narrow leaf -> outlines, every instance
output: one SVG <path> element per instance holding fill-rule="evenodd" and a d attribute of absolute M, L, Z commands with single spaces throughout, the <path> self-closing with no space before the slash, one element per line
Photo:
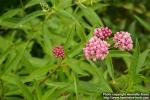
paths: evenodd
<path fill-rule="evenodd" d="M 27 100 L 34 100 L 33 96 L 29 89 L 23 84 L 18 76 L 14 75 L 5 75 L 7 76 L 3 76 L 2 79 L 10 83 L 12 83 L 18 86 L 18 87 L 21 91 L 23 95 L 24 95 Z"/>
<path fill-rule="evenodd" d="M 134 16 L 137 20 L 143 27 L 149 31 L 150 31 L 150 24 L 145 21 L 139 17 L 135 15 Z"/>
<path fill-rule="evenodd" d="M 32 20 L 33 19 L 39 16 L 45 15 L 44 14 L 44 12 L 40 10 L 38 11 L 36 11 L 29 14 L 22 19 L 19 23 L 19 25 L 21 25 Z"/>
<path fill-rule="evenodd" d="M 111 78 L 114 80 L 114 71 L 112 62 L 112 58 L 109 56 L 108 55 L 105 61 L 107 66 L 107 68 L 108 72 Z"/>
<path fill-rule="evenodd" d="M 81 4 L 80 7 L 83 12 L 83 13 L 86 18 L 94 27 L 99 26 L 103 26 L 103 24 L 99 17 L 98 16 L 92 8 L 85 7 L 85 6 Z"/>
<path fill-rule="evenodd" d="M 137 64 L 136 73 L 139 73 L 141 70 L 141 68 L 144 64 L 145 60 L 147 56 L 150 51 L 150 49 L 145 50 L 143 53 L 142 52 L 139 56 L 138 63 Z"/>
<path fill-rule="evenodd" d="M 5 13 L 1 16 L 0 15 L 0 20 L 3 19 L 7 19 L 12 17 L 19 13 L 20 10 L 21 12 L 21 9 L 19 8 L 15 9 L 11 9 Z"/>
<path fill-rule="evenodd" d="M 130 53 L 118 50 L 110 50 L 109 53 L 110 56 L 113 57 L 131 57 L 132 55 Z"/>

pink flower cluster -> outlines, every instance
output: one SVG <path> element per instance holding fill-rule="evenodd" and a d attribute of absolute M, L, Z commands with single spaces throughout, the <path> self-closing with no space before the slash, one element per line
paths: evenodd
<path fill-rule="evenodd" d="M 109 52 L 108 50 L 109 44 L 105 41 L 102 40 L 95 36 L 93 37 L 92 37 L 86 45 L 87 46 L 83 49 L 84 51 L 84 52 L 86 59 L 89 59 L 87 60 L 92 59 L 94 61 L 96 61 L 98 59 L 102 60 L 106 57 Z"/>
<path fill-rule="evenodd" d="M 64 56 L 65 53 L 64 52 L 64 47 L 62 46 L 58 46 L 54 48 L 53 47 L 52 53 L 53 51 L 53 55 L 57 58 L 65 57 Z"/>
<path fill-rule="evenodd" d="M 101 39 L 104 40 L 108 38 L 112 33 L 112 31 L 107 27 L 102 27 L 100 28 L 96 28 L 94 31 L 94 36 L 96 36 Z"/>
<path fill-rule="evenodd" d="M 102 60 L 107 56 L 109 52 L 109 46 L 111 45 L 104 40 L 108 39 L 109 36 L 111 36 L 112 32 L 108 27 L 99 27 L 101 28 L 97 28 L 95 29 L 93 34 L 94 34 L 92 38 L 88 41 L 85 48 L 83 48 L 83 51 L 86 59 L 89 59 L 87 60 L 92 59 L 94 61 L 98 60 Z M 130 33 L 121 31 L 122 32 L 116 32 L 116 33 L 113 38 L 114 43 L 114 47 L 117 48 L 119 48 L 121 50 L 131 50 L 133 48 L 133 44 L 132 39 L 130 35 Z"/>
<path fill-rule="evenodd" d="M 131 50 L 133 47 L 133 43 L 132 39 L 130 35 L 130 33 L 121 31 L 120 32 L 116 32 L 116 33 L 113 38 L 114 43 L 115 42 L 114 46 L 115 48 L 119 48 L 121 50 Z"/>
<path fill-rule="evenodd" d="M 86 59 L 95 61 L 97 60 L 101 60 L 105 59 L 105 58 L 109 53 L 109 49 L 110 45 L 106 40 L 110 37 L 112 33 L 111 29 L 110 29 L 107 27 L 99 27 L 101 28 L 96 28 L 94 31 L 93 36 L 87 43 L 85 48 L 83 48 L 83 51 Z M 130 33 L 122 31 L 118 32 L 117 31 L 114 35 L 113 39 L 114 43 L 114 48 L 117 48 L 123 51 L 126 50 L 131 50 L 133 47 L 133 43 L 132 39 L 130 35 Z M 53 53 L 55 57 L 60 58 L 65 56 L 64 49 L 64 47 L 62 46 L 58 46 L 54 48 L 53 49 Z"/>

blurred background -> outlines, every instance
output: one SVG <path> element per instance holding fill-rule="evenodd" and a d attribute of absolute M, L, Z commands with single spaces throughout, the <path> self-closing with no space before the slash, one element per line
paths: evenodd
<path fill-rule="evenodd" d="M 64 0 L 66 1 L 58 0 L 46 0 L 49 5 L 49 7 L 52 7 L 52 1 L 53 3 L 55 2 L 57 6 L 58 6 L 64 9 L 72 10 L 72 11 L 77 8 L 77 6 L 76 2 L 80 2 L 93 9 L 94 9 L 97 14 L 100 18 L 106 27 L 107 26 L 108 26 L 113 29 L 114 32 L 116 32 L 116 30 L 122 30 L 129 31 L 132 35 L 134 39 L 137 37 L 140 43 L 141 50 L 143 50 L 150 47 L 149 41 L 150 39 L 149 30 L 150 32 L 150 23 L 149 25 L 150 19 L 150 10 L 149 12 L 150 6 L 150 1 L 148 0 L 101 0 Z M 18 8 L 22 8 L 21 9 L 18 14 L 16 10 L 16 13 L 13 18 L 9 19 L 11 21 L 19 21 L 26 15 L 32 12 L 39 10 L 41 10 L 41 6 L 37 3 L 41 1 L 39 0 L 1 0 L 0 3 L 0 9 L 1 20 L 4 13 L 12 9 Z M 3 37 L 7 37 L 7 35 L 11 35 L 14 30 L 18 32 L 20 33 L 15 35 L 17 36 L 15 37 L 25 39 L 26 35 L 22 33 L 22 30 L 16 28 L 16 29 L 5 27 L 4 26 L 1 21 L 0 26 L 1 24 L 0 31 L 0 35 Z M 92 26 L 90 22 L 83 16 L 83 19 L 87 26 L 86 27 L 87 30 L 85 31 L 89 32 L 90 27 Z M 44 19 L 40 17 L 39 19 L 42 21 Z M 6 16 L 5 20 L 7 17 L 11 17 L 11 14 L 10 16 Z M 54 24 L 57 24 L 56 20 L 55 22 L 54 20 Z M 55 26 L 53 25 L 52 27 L 54 28 Z M 12 14 L 13 16 L 13 11 Z"/>

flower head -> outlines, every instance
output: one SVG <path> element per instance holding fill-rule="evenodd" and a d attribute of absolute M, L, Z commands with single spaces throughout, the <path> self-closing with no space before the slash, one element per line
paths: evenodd
<path fill-rule="evenodd" d="M 121 50 L 131 50 L 133 47 L 133 43 L 132 39 L 130 35 L 130 33 L 121 31 L 119 32 L 118 32 L 114 35 L 113 40 L 115 42 L 114 46 L 115 48 L 119 48 Z"/>
<path fill-rule="evenodd" d="M 65 55 L 64 51 L 64 47 L 62 46 L 58 46 L 54 48 L 53 47 L 52 53 L 53 51 L 53 55 L 57 58 L 64 57 L 64 53 Z"/>
<path fill-rule="evenodd" d="M 103 40 L 107 39 L 112 33 L 112 31 L 107 27 L 99 27 L 101 28 L 96 28 L 94 31 L 94 36 L 95 36 Z"/>
<path fill-rule="evenodd" d="M 93 37 L 92 37 L 86 45 L 85 49 L 84 47 L 83 50 L 86 60 L 87 58 L 88 60 L 91 59 L 94 61 L 96 61 L 98 58 L 98 60 L 102 60 L 108 55 L 109 51 L 108 52 L 109 46 L 109 45 L 106 41 L 102 40 L 99 38 L 95 36 Z"/>

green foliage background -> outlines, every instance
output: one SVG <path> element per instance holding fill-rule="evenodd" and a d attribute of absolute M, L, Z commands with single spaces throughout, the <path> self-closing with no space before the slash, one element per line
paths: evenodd
<path fill-rule="evenodd" d="M 102 100 L 102 92 L 150 92 L 150 56 L 149 52 L 150 44 L 149 45 L 150 37 L 150 10 L 150 0 L 83 0 L 6 0 L 1 0 L 0 3 L 0 76 L 0 100 Z M 102 26 L 107 26 L 111 28 L 114 34 L 117 31 L 129 31 L 132 35 L 134 43 L 134 49 L 130 52 L 124 52 L 117 50 L 111 50 L 107 58 L 103 61 L 94 62 L 85 60 L 82 49 L 87 41 L 92 35 L 93 29 Z M 64 45 L 66 55 L 65 59 L 56 59 L 52 54 L 52 48 L 60 44 Z"/>

